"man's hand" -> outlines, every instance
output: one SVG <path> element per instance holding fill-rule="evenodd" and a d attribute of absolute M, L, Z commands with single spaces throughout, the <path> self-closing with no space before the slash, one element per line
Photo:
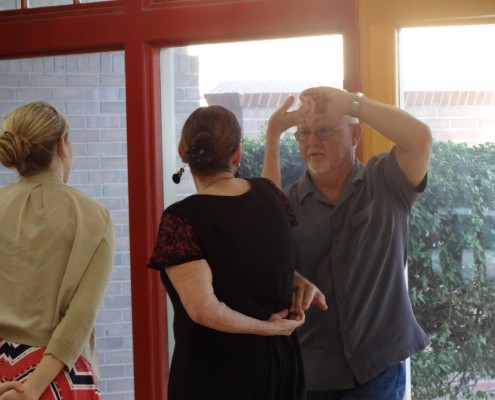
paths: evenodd
<path fill-rule="evenodd" d="M 294 96 L 289 96 L 278 110 L 273 113 L 269 120 L 267 128 L 267 136 L 279 138 L 281 134 L 290 128 L 301 124 L 305 119 L 310 117 L 314 113 L 315 103 L 313 98 L 301 96 L 300 99 L 300 105 L 295 111 L 289 111 L 295 100 Z"/>
<path fill-rule="evenodd" d="M 291 313 L 297 315 L 301 315 L 313 304 L 317 305 L 322 310 L 327 310 L 327 308 L 325 297 L 321 291 L 312 283 L 297 272 L 296 271 L 294 276 L 293 301 L 290 310 Z"/>
<path fill-rule="evenodd" d="M 300 96 L 301 102 L 299 108 L 293 111 L 288 111 L 293 104 L 295 100 L 294 96 L 289 96 L 278 110 L 273 113 L 269 120 L 266 132 L 266 140 L 264 162 L 262 170 L 262 176 L 271 180 L 277 187 L 281 188 L 280 157 L 280 138 L 281 134 L 291 127 L 296 126 L 305 122 L 309 122 L 314 111 L 315 103 L 313 99 Z"/>

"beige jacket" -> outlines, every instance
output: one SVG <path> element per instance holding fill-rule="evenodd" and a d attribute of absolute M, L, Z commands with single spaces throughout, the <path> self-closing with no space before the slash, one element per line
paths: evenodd
<path fill-rule="evenodd" d="M 19 343 L 47 348 L 46 352 L 54 355 L 70 368 L 79 356 L 83 355 L 98 373 L 98 363 L 95 346 L 95 320 L 106 291 L 113 265 L 114 249 L 113 225 L 109 211 L 99 203 L 46 172 L 23 178 L 17 182 L 0 189 L 0 338 Z"/>

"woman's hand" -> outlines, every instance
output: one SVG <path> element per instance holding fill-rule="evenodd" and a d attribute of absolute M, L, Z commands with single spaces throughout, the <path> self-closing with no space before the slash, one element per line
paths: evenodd
<path fill-rule="evenodd" d="M 32 394 L 25 390 L 25 388 L 21 382 L 13 381 L 15 382 L 8 382 L 0 383 L 0 400 L 37 400 Z"/>
<path fill-rule="evenodd" d="M 14 390 L 20 392 L 25 391 L 21 382 L 14 381 L 10 381 L 8 382 L 4 382 L 0 383 L 0 395 L 1 395 L 11 390 Z"/>
<path fill-rule="evenodd" d="M 269 319 L 268 322 L 272 323 L 273 329 L 266 335 L 283 335 L 287 336 L 291 335 L 296 328 L 300 326 L 304 323 L 305 319 L 304 313 L 301 315 L 293 316 L 290 314 L 288 308 L 277 313 L 272 314 Z M 289 319 L 286 318 L 289 317 Z"/>

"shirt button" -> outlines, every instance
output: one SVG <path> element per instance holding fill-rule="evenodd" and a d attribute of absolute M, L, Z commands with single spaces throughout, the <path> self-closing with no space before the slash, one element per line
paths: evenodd
<path fill-rule="evenodd" d="M 346 331 L 348 331 L 350 327 L 349 324 L 344 324 L 343 329 Z"/>
<path fill-rule="evenodd" d="M 352 353 L 348 352 L 346 354 L 346 358 L 350 359 L 351 357 L 352 359 Z"/>

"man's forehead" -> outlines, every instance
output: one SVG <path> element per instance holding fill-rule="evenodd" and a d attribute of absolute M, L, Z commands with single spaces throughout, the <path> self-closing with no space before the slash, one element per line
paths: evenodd
<path fill-rule="evenodd" d="M 343 125 L 345 120 L 345 116 L 339 115 L 330 115 L 321 113 L 319 114 L 314 114 L 310 116 L 308 121 L 298 125 L 298 128 L 312 128 L 327 127 L 331 128 L 341 126 Z"/>

